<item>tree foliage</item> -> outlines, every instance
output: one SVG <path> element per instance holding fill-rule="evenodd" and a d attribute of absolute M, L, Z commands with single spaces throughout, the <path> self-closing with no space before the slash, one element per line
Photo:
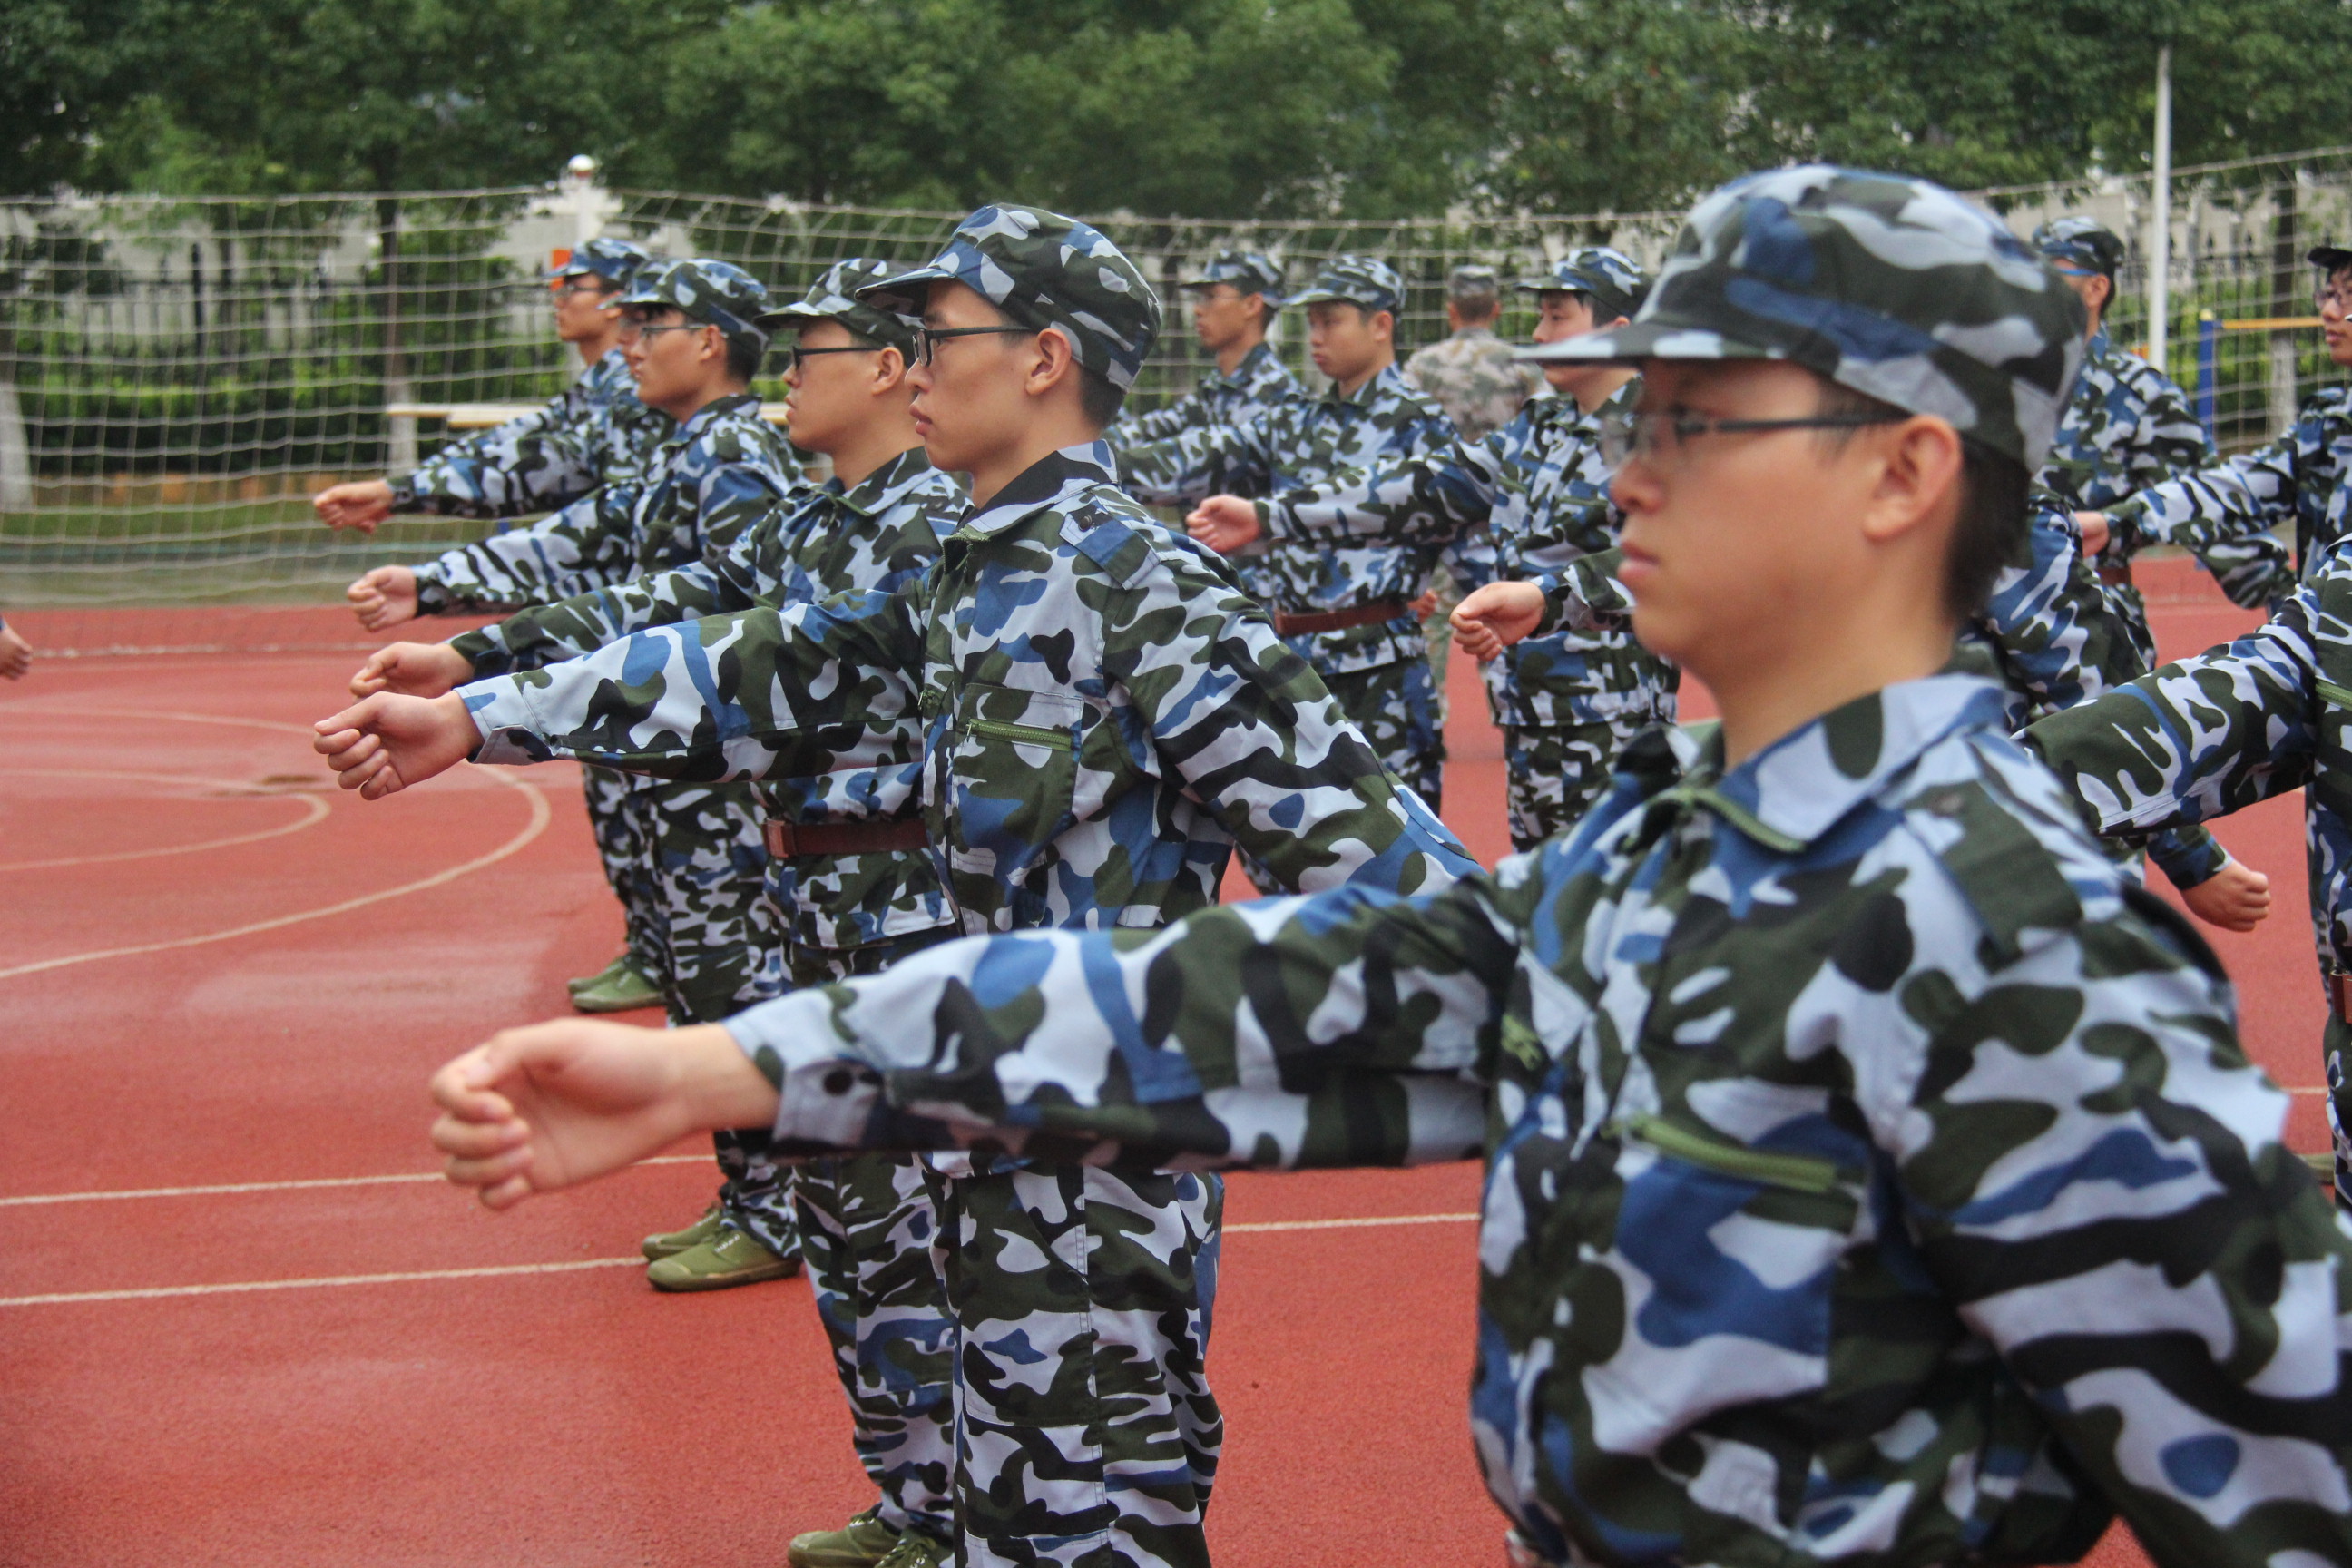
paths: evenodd
<path fill-rule="evenodd" d="M 2352 120 L 2352 8 L 2337 0 L 0 0 L 0 181 L 17 194 L 58 186 L 229 192 L 424 188 L 539 182 L 583 151 L 625 184 L 819 200 L 951 207 L 1004 195 L 1083 210 L 1225 216 L 1400 215 L 1468 206 L 1588 212 L 1671 205 L 1738 171 L 1804 156 L 1906 170 L 1967 187 L 2145 167 L 2157 44 L 2175 40 L 2177 154 L 2183 162 L 2284 151 L 2337 141 Z"/>

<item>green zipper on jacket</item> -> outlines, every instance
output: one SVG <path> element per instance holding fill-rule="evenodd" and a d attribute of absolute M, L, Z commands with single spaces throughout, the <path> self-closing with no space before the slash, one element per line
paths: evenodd
<path fill-rule="evenodd" d="M 1066 752 L 1075 752 L 1075 740 L 1068 731 L 1018 724 L 1005 721 L 975 717 L 968 721 L 967 728 L 973 733 L 1020 744 L 1041 745 Z"/>
<path fill-rule="evenodd" d="M 2323 680 L 2315 682 L 2316 691 L 2321 698 L 2340 707 L 2352 708 L 2352 689 Z"/>
<path fill-rule="evenodd" d="M 1701 1136 L 1655 1116 L 1639 1115 L 1620 1123 L 1622 1135 L 1687 1163 L 1737 1179 L 1806 1193 L 1828 1193 L 1839 1190 L 1843 1178 L 1839 1165 L 1825 1158 L 1755 1150 Z"/>

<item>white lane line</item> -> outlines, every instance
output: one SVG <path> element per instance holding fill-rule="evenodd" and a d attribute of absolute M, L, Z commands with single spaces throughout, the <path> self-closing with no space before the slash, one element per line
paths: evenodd
<path fill-rule="evenodd" d="M 113 958 L 140 955 L 218 942 L 331 917 L 443 885 L 504 860 L 520 851 L 543 833 L 551 821 L 551 811 L 542 793 L 526 783 L 503 777 L 504 770 L 489 770 L 492 780 L 521 793 L 529 801 L 530 821 L 513 838 L 485 855 L 423 879 L 323 907 L 191 937 L 89 952 L 0 969 L 0 980 Z"/>
<path fill-rule="evenodd" d="M 194 784 L 247 792 L 249 795 L 289 799 L 307 808 L 307 814 L 291 824 L 257 832 L 179 846 L 124 851 L 109 854 L 0 863 L 0 872 L 87 865 L 187 854 L 250 843 L 290 834 L 315 825 L 329 814 L 329 800 L 314 795 L 292 795 L 259 784 L 171 774 L 100 770 L 34 768 L 0 770 L 0 779 L 25 776 L 126 779 L 181 785 Z"/>
<path fill-rule="evenodd" d="M 404 1173 L 339 1178 L 292 1179 L 246 1183 L 130 1189 L 112 1189 L 0 1197 L 0 1207 L 51 1205 L 69 1203 L 247 1194 L 252 1193 L 443 1182 L 440 1173 Z M 710 1155 L 656 1156 L 635 1163 L 639 1165 L 709 1163 Z"/>
<path fill-rule="evenodd" d="M 329 1288 L 569 1272 L 595 1268 L 645 1265 L 641 1256 L 551 1263 L 482 1267 L 464 1268 L 220 1283 L 216 1284 L 0 1297 L 0 1308 L 8 1308 L 216 1295 L 299 1289 Z M 1469 1222 L 1479 1216 L 1469 1213 L 1441 1214 L 1251 1223 L 1224 1226 L 1228 1233 L 1280 1232 Z"/>

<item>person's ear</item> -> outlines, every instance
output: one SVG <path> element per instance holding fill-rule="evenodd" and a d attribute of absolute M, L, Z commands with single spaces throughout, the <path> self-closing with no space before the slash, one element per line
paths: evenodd
<path fill-rule="evenodd" d="M 872 356 L 872 368 L 869 391 L 874 395 L 884 395 L 904 385 L 908 366 L 906 357 L 898 347 L 886 345 Z"/>
<path fill-rule="evenodd" d="M 2113 297 L 2115 287 L 2113 280 L 2103 274 L 2091 280 L 2093 298 L 2090 302 L 2090 310 L 2095 314 L 2103 311 Z"/>
<path fill-rule="evenodd" d="M 1070 340 L 1057 330 L 1040 331 L 1033 341 L 1033 358 L 1024 377 L 1024 391 L 1031 396 L 1044 395 L 1065 380 L 1076 374 L 1076 363 Z"/>
<path fill-rule="evenodd" d="M 1888 543 L 1948 514 L 1957 518 L 1965 465 L 1960 436 L 1948 421 L 1929 416 L 1918 416 L 1869 432 L 1875 440 L 1848 445 L 1849 456 L 1869 451 L 1879 465 L 1863 520 L 1864 536 L 1873 543 Z"/>
<path fill-rule="evenodd" d="M 1391 311 L 1384 310 L 1371 313 L 1370 321 L 1372 334 L 1377 338 L 1385 340 L 1392 337 L 1395 321 L 1394 314 Z"/>
<path fill-rule="evenodd" d="M 724 361 L 728 348 L 723 334 L 716 326 L 705 325 L 698 346 L 698 358 L 705 363 L 716 360 Z"/>

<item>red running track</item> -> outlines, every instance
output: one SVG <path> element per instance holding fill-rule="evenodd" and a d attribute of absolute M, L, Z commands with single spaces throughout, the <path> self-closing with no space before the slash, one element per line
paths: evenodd
<path fill-rule="evenodd" d="M 714 1178 L 692 1148 L 594 1187 L 491 1217 L 433 1179 L 421 1086 L 430 1068 L 496 1026 L 558 1013 L 563 978 L 599 967 L 618 940 L 568 768 L 465 771 L 373 805 L 333 792 L 302 728 L 335 704 L 351 656 L 50 660 L 0 696 L 0 1053 L 7 1113 L 0 1179 L 0 1566 L 131 1564 L 780 1564 L 790 1534 L 836 1522 L 867 1500 L 804 1281 L 683 1299 L 656 1296 L 630 1263 L 637 1237 L 698 1214 Z M 1214 1360 L 1231 1436 L 1209 1531 L 1223 1568 L 1499 1563 L 1499 1522 L 1476 1483 L 1464 1415 L 1472 1338 L 1474 1166 L 1234 1179 Z M 2216 941 L 2242 987 L 2249 1046 L 2289 1086 L 2315 1086 L 2318 1007 L 2302 901 L 2297 803 L 2285 801 L 2222 825 L 2232 851 L 2274 877 L 2285 908 L 2255 937 Z M 1465 664 L 1455 661 L 1447 816 L 1483 858 L 1504 853 L 1499 749 Z M 2158 595 L 2167 651 L 2200 647 L 2251 624 L 2183 578 Z M 2323 1145 L 2315 1099 L 2298 1096 L 2297 1145 Z M 2100 1551 L 2106 1568 L 2146 1563 L 2121 1533 Z"/>

